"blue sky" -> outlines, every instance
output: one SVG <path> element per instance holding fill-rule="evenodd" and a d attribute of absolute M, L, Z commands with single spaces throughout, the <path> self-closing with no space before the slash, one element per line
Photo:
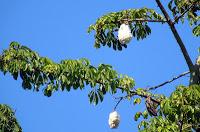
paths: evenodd
<path fill-rule="evenodd" d="M 136 82 L 136 87 L 142 87 L 153 86 L 169 79 L 187 70 L 186 64 L 178 46 L 167 25 L 155 24 L 150 24 L 152 30 L 152 34 L 144 40 L 139 42 L 134 39 L 129 43 L 128 48 L 122 51 L 114 51 L 106 47 L 96 50 L 93 46 L 94 41 L 93 34 L 87 34 L 87 28 L 90 24 L 94 23 L 96 19 L 104 14 L 114 11 L 131 8 L 149 7 L 158 10 L 154 1 L 142 0 L 103 0 L 99 1 L 85 0 L 23 0 L 0 0 L 0 53 L 4 49 L 8 48 L 10 41 L 16 41 L 27 46 L 36 51 L 42 56 L 46 56 L 57 62 L 63 59 L 71 59 L 88 58 L 93 65 L 97 66 L 102 63 L 109 64 L 120 73 L 126 74 L 134 78 Z M 10 105 L 16 112 L 16 116 L 25 132 L 81 132 L 110 132 L 137 131 L 137 123 L 133 119 L 134 113 L 145 109 L 145 106 L 133 106 L 131 101 L 125 101 L 121 102 L 117 109 L 121 116 L 121 122 L 119 128 L 115 130 L 109 129 L 108 122 L 108 116 L 115 106 L 116 102 L 110 94 L 107 94 L 103 102 L 97 106 L 90 105 L 87 97 L 90 87 L 86 87 L 83 91 L 59 92 L 55 93 L 50 98 L 43 96 L 42 92 L 24 91 L 21 86 L 21 80 L 16 81 L 8 74 L 5 76 L 0 72 L 0 82 L 1 86 L 0 93 L 0 103 L 4 103 Z M 190 26 L 186 23 L 177 27 L 178 30 L 185 43 L 193 62 L 198 54 L 197 49 L 199 46 L 199 38 L 192 37 Z M 187 85 L 188 77 L 183 78 L 156 91 L 153 93 L 165 93 L 168 95 L 179 84 L 183 84 Z"/>

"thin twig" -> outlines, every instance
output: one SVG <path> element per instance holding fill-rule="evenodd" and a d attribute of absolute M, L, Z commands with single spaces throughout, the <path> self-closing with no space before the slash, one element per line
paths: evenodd
<path fill-rule="evenodd" d="M 124 97 L 120 97 L 119 101 L 117 103 L 114 108 L 114 112 L 121 101 L 122 101 Z"/>
<path fill-rule="evenodd" d="M 190 73 L 190 71 L 186 71 L 188 72 L 185 72 L 177 76 L 172 78 L 172 79 L 162 83 L 156 86 L 151 87 L 146 90 L 146 91 L 153 90 L 154 90 L 165 85 L 174 81 L 181 77 L 182 77 Z"/>

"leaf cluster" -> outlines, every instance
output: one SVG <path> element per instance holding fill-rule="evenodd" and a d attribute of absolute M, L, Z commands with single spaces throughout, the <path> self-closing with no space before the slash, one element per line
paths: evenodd
<path fill-rule="evenodd" d="M 173 92 L 169 98 L 166 98 L 161 101 L 160 106 L 158 109 L 159 111 L 159 116 L 152 118 L 148 121 L 149 120 L 143 120 L 138 126 L 140 130 L 145 132 L 148 131 L 156 131 L 161 132 L 165 131 L 167 132 L 174 131 L 174 132 L 182 130 L 184 132 L 193 131 L 191 130 L 196 130 L 199 128 L 200 116 L 200 102 L 199 104 L 200 96 L 200 85 L 193 85 L 188 87 L 182 86 L 178 86 L 176 90 Z"/>
<path fill-rule="evenodd" d="M 124 44 L 124 45 L 120 43 L 117 36 L 117 32 L 121 24 L 124 23 L 128 22 L 130 26 L 133 37 L 136 37 L 138 41 L 139 40 L 146 38 L 151 32 L 151 30 L 147 23 L 148 20 L 163 21 L 165 21 L 164 20 L 163 16 L 157 13 L 152 9 L 144 8 L 140 8 L 142 9 L 132 9 L 124 10 L 117 12 L 112 12 L 97 19 L 96 23 L 92 25 L 88 28 L 88 31 L 89 33 L 94 30 L 95 32 L 95 42 L 94 46 L 97 48 L 100 48 L 102 44 L 102 46 L 106 46 L 111 47 L 115 50 L 122 50 L 123 46 L 125 48 L 127 48 L 127 45 Z"/>
<path fill-rule="evenodd" d="M 22 130 L 15 117 L 14 113 L 10 107 L 6 105 L 2 104 L 0 104 L 0 131 L 3 132 L 22 132 Z"/>
<path fill-rule="evenodd" d="M 181 22 L 184 22 L 184 19 L 187 18 L 190 23 L 191 26 L 193 26 L 194 24 L 193 33 L 195 36 L 200 36 L 200 24 L 199 22 L 200 18 L 199 14 L 200 8 L 200 1 L 198 0 L 170 0 L 169 4 L 168 5 L 168 6 L 172 13 L 176 21 L 174 21 L 178 23 L 179 19 L 176 18 L 180 17 Z"/>
<path fill-rule="evenodd" d="M 45 57 L 41 57 L 35 52 L 28 48 L 29 47 L 22 46 L 16 42 L 12 42 L 7 50 L 4 50 L 0 57 L 0 69 L 5 75 L 8 71 L 13 77 L 16 81 L 19 76 L 22 80 L 22 87 L 25 89 L 38 91 L 43 86 L 44 95 L 50 97 L 53 92 L 60 90 L 65 91 L 63 90 L 69 91 L 73 88 L 74 89 L 83 89 L 88 84 L 92 89 L 91 93 L 89 94 L 90 102 L 98 103 L 98 100 L 103 101 L 103 97 L 107 92 L 111 92 L 112 94 L 116 93 L 117 89 L 119 86 L 122 92 L 127 92 L 134 87 L 134 80 L 126 75 L 120 75 L 109 65 L 101 64 L 97 67 L 92 66 L 88 60 L 83 58 L 79 60 L 63 60 L 59 63 L 56 63 L 49 59 Z"/>

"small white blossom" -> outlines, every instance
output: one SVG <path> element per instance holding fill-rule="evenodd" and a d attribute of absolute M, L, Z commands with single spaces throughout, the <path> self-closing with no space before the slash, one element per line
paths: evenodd
<path fill-rule="evenodd" d="M 125 24 L 121 24 L 121 25 L 118 32 L 118 38 L 121 44 L 125 44 L 129 43 L 133 36 L 132 35 L 131 30 L 129 26 L 130 25 Z"/>
<path fill-rule="evenodd" d="M 120 120 L 120 115 L 115 111 L 111 112 L 109 115 L 109 119 L 108 121 L 110 128 L 114 129 L 112 128 L 117 128 L 119 126 Z"/>

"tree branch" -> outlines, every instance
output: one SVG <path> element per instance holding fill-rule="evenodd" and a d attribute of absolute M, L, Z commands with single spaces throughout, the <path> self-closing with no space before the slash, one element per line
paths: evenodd
<path fill-rule="evenodd" d="M 151 100 L 152 101 L 158 104 L 160 104 L 160 101 L 157 100 L 153 98 L 148 95 L 142 94 L 138 94 L 137 92 L 133 91 L 130 92 L 134 95 L 137 95 L 144 98 L 148 98 L 148 96 Z"/>
<path fill-rule="evenodd" d="M 158 6 L 164 15 L 167 21 L 168 25 L 169 25 L 172 32 L 180 48 L 185 59 L 187 64 L 190 71 L 190 72 L 193 71 L 193 64 L 189 55 L 182 40 L 177 31 L 174 25 L 174 24 L 170 18 L 167 12 L 164 7 L 160 1 L 161 0 L 155 0 L 158 5 Z"/>
<path fill-rule="evenodd" d="M 164 23 L 168 21 L 165 20 L 158 20 L 144 19 L 135 19 L 133 20 L 123 19 L 123 21 L 134 22 L 159 22 Z"/>
<path fill-rule="evenodd" d="M 119 99 L 123 98 L 121 99 L 129 97 L 130 96 L 130 97 L 136 95 L 140 96 L 141 97 L 145 98 L 149 97 L 149 95 L 143 94 L 139 94 L 135 91 L 130 90 L 129 93 L 130 91 L 130 95 L 127 95 L 125 97 L 121 97 L 117 98 Z M 158 104 L 160 104 L 160 101 L 157 100 L 152 98 L 153 97 L 150 97 L 152 101 Z M 96 81 L 96 83 L 103 85 L 105 85 L 100 81 Z M 123 90 L 125 89 L 121 87 L 117 87 L 117 89 Z"/>
<path fill-rule="evenodd" d="M 178 23 L 178 20 L 184 16 L 194 5 L 193 3 L 189 8 L 185 10 L 182 14 L 174 19 L 173 23 L 174 25 L 177 21 Z"/>
<path fill-rule="evenodd" d="M 190 73 L 190 71 L 186 71 L 188 72 L 185 72 L 177 76 L 172 78 L 172 79 L 162 83 L 156 86 L 151 87 L 147 89 L 147 91 L 152 90 L 154 90 L 165 85 L 174 81 L 181 77 L 182 77 Z"/>
<path fill-rule="evenodd" d="M 190 73 L 190 71 L 187 71 L 177 76 L 172 78 L 172 79 L 162 83 L 156 86 L 151 87 L 145 90 L 145 91 L 154 90 L 165 85 L 174 81 L 177 80 L 177 79 L 182 77 Z M 123 98 L 128 98 L 126 97 L 137 95 L 144 98 L 148 98 L 149 96 L 150 95 L 140 94 L 139 94 L 135 91 L 130 91 L 131 95 L 128 95 L 124 97 L 120 97 L 119 99 L 120 99 L 119 103 Z M 154 102 L 158 104 L 160 104 L 160 101 L 157 100 L 151 97 L 149 98 Z M 121 87 L 117 87 L 119 88 L 118 89 L 123 90 L 125 89 Z M 104 84 L 100 82 L 99 82 L 97 83 Z M 115 108 L 116 110 L 116 107 Z"/>
<path fill-rule="evenodd" d="M 156 102 L 154 103 L 160 104 L 160 101 L 157 100 L 153 98 L 146 94 L 139 94 L 135 91 L 131 91 L 130 89 L 129 93 L 130 91 L 130 95 L 125 95 L 127 96 L 116 98 L 119 99 L 124 98 L 131 97 L 135 95 L 139 96 L 143 98 L 147 98 L 150 97 L 151 101 Z M 125 89 L 121 87 L 117 87 L 118 89 L 123 90 Z"/>

